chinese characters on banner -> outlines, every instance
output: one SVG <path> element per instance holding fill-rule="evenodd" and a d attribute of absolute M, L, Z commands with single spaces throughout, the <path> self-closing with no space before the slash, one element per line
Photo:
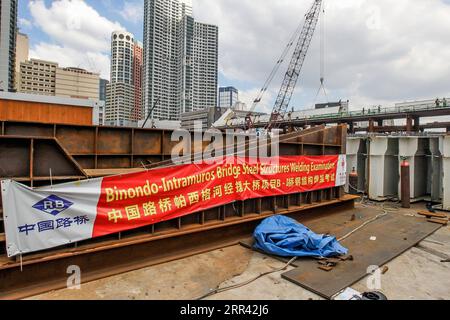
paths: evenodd
<path fill-rule="evenodd" d="M 7 241 L 7 250 L 9 256 L 38 251 L 79 241 L 142 227 L 177 218 L 237 201 L 318 190 L 344 185 L 346 181 L 346 165 L 345 156 L 302 156 L 280 157 L 277 162 L 257 162 L 242 158 L 230 158 L 225 163 L 207 164 L 191 164 L 153 170 L 120 176 L 116 176 L 71 183 L 46 188 L 32 189 L 12 181 L 2 181 L 2 196 L 5 215 L 5 225 Z"/>
<path fill-rule="evenodd" d="M 275 165 L 261 163 L 251 164 L 243 158 L 238 158 L 234 164 L 215 164 L 187 165 L 134 174 L 127 177 L 112 177 L 103 179 L 101 196 L 97 208 L 97 217 L 94 228 L 94 237 L 169 220 L 223 205 L 236 201 L 317 190 L 345 184 L 346 172 L 345 157 L 335 156 L 323 156 L 319 157 L 281 157 L 279 163 Z"/>

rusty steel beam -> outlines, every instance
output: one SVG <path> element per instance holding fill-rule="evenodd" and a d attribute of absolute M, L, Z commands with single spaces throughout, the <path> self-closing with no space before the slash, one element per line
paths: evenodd
<path fill-rule="evenodd" d="M 83 170 L 74 159 L 54 138 L 38 138 L 14 136 L 0 136 L 0 178 L 5 179 L 12 179 L 33 186 L 41 181 L 47 182 L 51 180 L 55 182 L 79 180 L 88 178 Z"/>
<path fill-rule="evenodd" d="M 83 126 L 7 121 L 1 121 L 1 136 L 13 136 L 36 137 L 56 138 L 59 142 L 78 163 L 85 169 L 135 168 L 150 163 L 160 162 L 170 158 L 171 150 L 175 143 L 171 142 L 170 138 L 173 131 L 168 130 L 94 126 Z"/>
<path fill-rule="evenodd" d="M 23 262 L 22 271 L 19 262 L 3 265 L 0 270 L 0 299 L 19 299 L 66 287 L 67 277 L 67 268 L 72 265 L 80 266 L 82 283 L 85 283 L 110 276 L 143 268 L 238 244 L 252 235 L 252 233 L 261 220 L 270 216 L 275 213 L 250 214 L 244 220 L 234 219 L 224 222 L 220 227 L 216 224 L 206 225 L 199 228 L 187 227 L 178 231 L 176 237 L 163 232 L 153 235 L 145 235 L 133 238 L 125 238 L 105 243 L 101 246 L 92 246 L 80 247 L 67 252 L 56 252 Z M 296 207 L 278 211 L 277 214 L 287 215 L 304 223 L 308 221 L 317 219 L 318 215 L 325 215 L 331 211 L 348 210 L 354 208 L 354 197 L 348 195 L 346 198 Z"/>
<path fill-rule="evenodd" d="M 332 155 L 341 153 L 345 153 L 345 144 L 341 143 L 346 140 L 347 135 L 345 126 L 339 126 L 328 128 L 324 126 L 318 126 L 304 130 L 282 135 L 279 137 L 280 153 L 282 156 L 303 154 L 304 155 Z M 250 157 L 250 151 L 254 151 L 261 147 L 258 140 L 251 141 L 247 136 L 245 142 L 239 144 L 235 142 L 231 153 L 228 145 L 222 149 L 223 154 L 232 154 L 239 150 L 245 150 L 245 156 Z M 147 169 L 169 166 L 172 165 L 172 160 L 168 160 L 144 166 Z M 183 160 L 190 160 L 194 161 L 197 157 L 201 157 L 203 154 L 197 153 L 182 157 Z M 268 148 L 270 153 L 270 141 L 268 141 Z M 236 137 L 240 135 L 239 132 Z"/>
<path fill-rule="evenodd" d="M 64 149 L 70 154 L 83 169 L 120 169 L 160 167 L 161 163 L 170 164 L 171 152 L 176 143 L 171 141 L 172 130 L 147 129 L 89 126 L 75 126 L 54 124 L 1 121 L 1 136 L 10 136 L 39 137 L 56 138 Z M 280 149 L 288 150 L 294 154 L 300 154 L 290 143 L 296 143 L 301 145 L 305 155 L 321 155 L 320 148 L 315 147 L 326 145 L 326 151 L 336 153 L 341 146 L 346 144 L 342 142 L 347 137 L 342 135 L 346 130 L 345 126 L 339 126 L 328 128 L 320 126 L 307 130 L 285 135 L 283 139 L 287 140 L 285 144 L 282 140 Z"/>
<path fill-rule="evenodd" d="M 344 198 L 343 188 L 333 188 L 313 192 L 241 201 L 202 212 L 198 212 L 185 217 L 143 228 L 80 243 L 41 253 L 24 256 L 22 263 L 26 270 L 21 277 L 17 272 L 18 262 L 7 258 L 5 245 L 3 221 L 0 221 L 0 296 L 14 297 L 12 283 L 16 282 L 21 292 L 36 293 L 35 286 L 40 293 L 45 288 L 52 288 L 61 283 L 62 274 L 54 275 L 50 270 L 64 266 L 69 261 L 87 268 L 87 279 L 97 279 L 108 274 L 106 270 L 110 269 L 117 273 L 138 268 L 142 266 L 196 253 L 230 243 L 230 238 L 218 241 L 222 234 L 227 234 L 228 230 L 235 230 L 231 234 L 248 233 L 248 228 L 265 217 L 275 214 L 287 214 L 320 207 L 336 205 L 342 201 L 352 202 L 352 199 Z M 17 160 L 6 175 L 0 172 L 0 178 L 23 179 L 22 182 L 32 186 L 49 184 L 49 178 L 37 172 L 48 172 L 51 166 L 63 166 L 63 159 L 72 165 L 78 176 L 68 176 L 55 169 L 54 180 L 76 180 L 85 175 L 81 169 L 89 172 L 89 176 L 101 176 L 109 173 L 145 167 L 149 164 L 159 167 L 171 164 L 170 155 L 174 143 L 170 141 L 171 131 L 148 129 L 118 128 L 87 126 L 74 126 L 51 124 L 8 122 L 2 121 L 1 126 L 1 141 L 15 139 L 16 143 L 10 143 L 6 150 L 17 154 Z M 317 127 L 284 135 L 280 139 L 280 155 L 332 155 L 345 153 L 347 128 L 343 125 L 329 128 Z M 117 257 L 130 255 L 135 251 L 139 253 L 125 267 Z M 181 246 L 190 239 L 202 239 L 199 244 L 193 244 L 184 251 L 174 244 Z M 43 151 L 50 152 L 52 161 L 48 161 L 45 157 L 35 157 Z M 0 161 L 5 152 L 0 147 Z M 245 148 L 248 152 L 250 145 L 246 141 Z M 145 259 L 144 264 L 138 259 Z M 49 143 L 54 147 L 48 148 Z"/>
<path fill-rule="evenodd" d="M 160 150 L 159 156 L 164 157 L 164 140 L 162 136 L 170 137 L 170 132 L 149 129 L 138 130 L 130 128 L 120 128 L 55 125 L 32 123 L 2 122 L 3 139 L 44 140 L 54 140 L 65 157 L 73 162 L 80 153 L 75 153 L 89 145 L 95 144 L 95 150 L 99 151 L 113 137 L 105 133 L 111 132 L 118 133 L 139 138 L 139 135 L 151 137 L 155 134 L 162 138 L 158 140 L 149 140 L 147 149 Z M 346 130 L 344 126 L 330 128 L 318 127 L 287 135 L 281 137 L 280 155 L 325 155 L 345 153 Z M 18 153 L 24 153 L 23 157 L 17 157 L 16 166 L 9 174 L 0 174 L 0 178 L 13 178 L 31 186 L 44 185 L 50 182 L 50 177 L 36 177 L 31 170 L 29 175 L 21 172 L 25 168 L 31 168 L 36 161 L 29 161 L 26 155 L 32 151 L 23 151 L 23 147 L 19 145 L 11 145 L 9 151 L 18 149 Z M 62 165 L 62 161 L 46 161 L 41 157 L 42 161 L 38 161 L 42 171 L 48 172 L 53 165 L 53 181 L 78 180 L 79 176 L 70 176 L 61 174 L 55 168 Z M 117 140 L 114 148 L 101 155 L 106 158 L 116 159 L 118 150 L 138 149 L 127 144 L 131 142 L 122 137 Z M 123 171 L 121 163 L 112 163 L 110 169 L 102 170 L 104 173 Z M 37 136 L 52 135 L 58 138 L 46 138 L 20 137 L 21 134 L 31 134 Z M 159 162 L 155 167 L 160 167 L 166 164 L 171 164 L 171 160 Z M 89 175 L 101 176 L 102 174 L 91 170 Z M 3 246 L 0 246 L 0 254 L 4 253 Z M 93 135 L 85 134 L 89 130 Z M 132 144 L 137 144 L 137 141 L 131 141 Z M 4 223 L 0 223 L 2 230 Z M 96 158 L 101 157 L 97 153 Z M 61 146 L 56 142 L 60 141 Z M 130 131 L 135 133 L 130 135 Z M 5 158 L 5 163 L 9 160 Z M 102 146 L 99 150 L 98 145 Z"/>

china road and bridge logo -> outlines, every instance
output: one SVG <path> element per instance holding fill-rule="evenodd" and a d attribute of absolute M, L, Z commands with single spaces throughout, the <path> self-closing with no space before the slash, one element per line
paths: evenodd
<path fill-rule="evenodd" d="M 33 208 L 55 216 L 56 216 L 69 208 L 73 205 L 73 203 L 67 200 L 66 200 L 54 195 L 52 195 L 37 203 L 33 206 Z"/>

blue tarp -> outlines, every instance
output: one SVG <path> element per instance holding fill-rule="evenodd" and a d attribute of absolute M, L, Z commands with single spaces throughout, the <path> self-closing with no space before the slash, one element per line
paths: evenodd
<path fill-rule="evenodd" d="M 255 248 L 263 251 L 269 254 L 285 257 L 330 257 L 348 254 L 348 250 L 339 244 L 335 237 L 314 234 L 311 230 L 294 220 L 285 216 L 279 215 L 265 219 L 256 229 L 254 233 L 254 237 L 256 242 Z"/>

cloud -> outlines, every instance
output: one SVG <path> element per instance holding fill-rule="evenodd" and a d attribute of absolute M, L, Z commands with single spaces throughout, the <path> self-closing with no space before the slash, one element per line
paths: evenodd
<path fill-rule="evenodd" d="M 240 102 L 244 102 L 246 105 L 248 110 L 250 111 L 253 105 L 253 102 L 260 92 L 260 88 L 255 87 L 247 90 L 240 90 L 239 94 L 239 98 Z M 266 99 L 259 104 L 256 110 L 251 110 L 266 113 L 271 113 L 273 107 L 266 102 L 271 99 L 275 96 L 275 92 L 271 91 L 269 91 L 264 94 L 267 99 Z"/>
<path fill-rule="evenodd" d="M 53 1 L 48 8 L 43 0 L 29 1 L 29 9 L 35 26 L 41 29 L 52 41 L 52 43 L 42 42 L 33 47 L 30 51 L 30 56 L 47 60 L 54 60 L 64 66 L 78 66 L 100 72 L 102 76 L 109 78 L 109 64 L 104 63 L 108 58 L 110 50 L 110 43 L 111 31 L 125 29 L 117 22 L 113 22 L 102 16 L 92 7 L 81 0 L 61 0 Z"/>
<path fill-rule="evenodd" d="M 32 22 L 24 18 L 20 18 L 19 17 L 18 22 L 20 28 L 24 28 L 28 29 L 31 28 L 32 24 Z"/>
<path fill-rule="evenodd" d="M 143 1 L 139 0 L 135 1 L 125 1 L 123 7 L 119 12 L 122 17 L 126 20 L 135 24 L 144 22 L 143 21 L 143 5 L 144 7 Z"/>
<path fill-rule="evenodd" d="M 341 0 L 337 1 L 326 1 L 325 27 L 326 33 L 326 85 L 331 99 L 350 99 L 353 105 L 385 103 L 415 99 L 427 99 L 448 94 L 450 73 L 448 58 L 450 51 L 450 43 L 445 42 L 450 32 L 450 6 L 440 0 L 398 0 L 394 2 L 387 0 Z M 229 82 L 243 83 L 250 88 L 262 86 L 293 32 L 311 5 L 313 1 L 283 0 L 272 1 L 250 0 L 194 0 L 194 16 L 202 21 L 219 25 L 219 70 Z M 298 107 L 312 104 L 320 83 L 320 22 L 302 71 L 291 105 Z M 273 82 L 272 89 L 276 91 L 280 87 L 283 74 L 287 68 L 287 62 L 280 70 L 280 74 Z"/>
<path fill-rule="evenodd" d="M 448 80 L 450 75 L 449 59 L 450 45 L 444 40 L 449 38 L 450 22 L 450 8 L 448 1 L 436 0 L 340 0 L 326 2 L 325 24 L 326 28 L 326 85 L 330 100 L 349 99 L 353 105 L 389 104 L 399 101 L 449 96 Z M 193 0 L 194 16 L 200 21 L 219 25 L 219 70 L 226 82 L 241 88 L 241 98 L 250 106 L 295 29 L 302 21 L 304 15 L 312 4 L 312 0 L 213 0 Z M 57 0 L 53 1 L 33 0 L 28 3 L 32 18 L 29 22 L 46 33 L 51 41 L 38 43 L 31 48 L 31 56 L 49 60 L 55 60 L 64 66 L 73 65 L 101 71 L 103 77 L 109 78 L 110 33 L 114 30 L 123 28 L 120 24 L 100 14 L 84 0 Z M 320 82 L 320 23 L 306 59 L 291 105 L 297 108 L 313 105 Z M 100 0 L 113 8 L 114 14 L 120 13 L 127 22 L 142 23 L 143 0 L 126 0 L 119 5 L 116 0 Z M 285 62 L 258 110 L 269 111 L 278 92 L 288 61 Z M 28 23 L 22 20 L 21 24 L 24 28 Z"/>
<path fill-rule="evenodd" d="M 30 56 L 33 58 L 57 62 L 62 67 L 77 67 L 84 68 L 92 72 L 100 73 L 101 77 L 109 79 L 110 63 L 109 56 L 105 54 L 92 52 L 80 52 L 79 50 L 63 46 L 45 43 L 41 42 L 35 46 L 30 50 Z"/>

